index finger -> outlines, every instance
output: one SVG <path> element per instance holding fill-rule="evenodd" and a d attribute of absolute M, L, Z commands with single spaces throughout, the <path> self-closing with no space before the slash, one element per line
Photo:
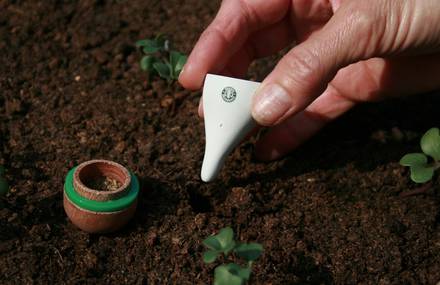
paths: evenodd
<path fill-rule="evenodd" d="M 226 0 L 223 1 L 218 13 L 213 21 L 202 34 L 190 55 L 186 64 L 179 78 L 179 82 L 186 88 L 195 90 L 201 88 L 204 78 L 208 72 L 216 73 L 224 68 L 233 54 L 235 54 L 243 45 L 251 33 L 261 28 L 275 23 L 283 19 L 289 9 L 290 0 Z"/>

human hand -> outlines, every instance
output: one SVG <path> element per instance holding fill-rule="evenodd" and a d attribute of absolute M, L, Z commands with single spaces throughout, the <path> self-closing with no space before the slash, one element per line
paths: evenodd
<path fill-rule="evenodd" d="M 371 1 L 353 0 L 224 0 L 216 17 L 197 42 L 179 79 L 183 86 L 190 89 L 200 89 L 208 72 L 237 77 L 244 76 L 250 64 L 254 59 L 274 54 L 294 41 L 297 45 L 287 53 L 263 82 L 253 98 L 252 116 L 260 125 L 274 127 L 256 145 L 256 155 L 263 160 L 276 159 L 290 151 L 309 138 L 326 124 L 351 108 L 358 102 L 379 100 L 383 98 L 427 92 L 440 88 L 440 6 L 437 0 L 375 0 Z M 204 112 L 200 107 L 199 114 Z"/>

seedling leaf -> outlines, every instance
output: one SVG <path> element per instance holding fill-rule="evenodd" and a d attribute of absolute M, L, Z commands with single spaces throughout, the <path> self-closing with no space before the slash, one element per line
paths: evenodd
<path fill-rule="evenodd" d="M 233 236 L 234 236 L 233 230 L 229 227 L 228 227 L 221 229 L 219 233 L 216 236 L 218 240 L 223 248 L 227 247 L 233 240 Z"/>
<path fill-rule="evenodd" d="M 261 244 L 255 243 L 251 243 L 247 244 L 242 244 L 238 245 L 235 249 L 235 253 L 240 257 L 246 260 L 247 261 L 254 261 L 260 257 L 263 252 L 263 247 Z"/>
<path fill-rule="evenodd" d="M 428 161 L 428 159 L 426 155 L 422 153 L 409 153 L 402 157 L 399 163 L 403 166 L 413 166 L 420 165 L 418 166 L 425 165 L 426 165 Z"/>
<path fill-rule="evenodd" d="M 142 39 L 144 40 L 140 40 L 135 43 L 136 47 L 143 47 L 148 45 L 150 40 L 146 39 Z"/>
<path fill-rule="evenodd" d="M 216 236 L 211 236 L 207 238 L 202 242 L 207 248 L 208 248 L 212 250 L 221 251 L 222 249 L 221 245 Z"/>
<path fill-rule="evenodd" d="M 171 51 L 170 54 L 170 62 L 173 67 L 175 67 L 182 54 L 178 52 L 174 51 Z"/>
<path fill-rule="evenodd" d="M 238 271 L 238 275 L 242 278 L 246 280 L 249 280 L 251 273 L 251 269 L 249 268 L 240 268 L 239 273 Z"/>
<path fill-rule="evenodd" d="M 432 179 L 434 172 L 434 167 L 423 166 L 415 165 L 416 166 L 411 166 L 410 171 L 411 169 L 411 176 L 410 176 L 413 181 L 417 183 L 424 183 Z"/>
<path fill-rule="evenodd" d="M 439 161 L 440 159 L 440 132 L 438 128 L 432 128 L 426 132 L 421 139 L 420 144 L 423 152 L 427 155 L 431 156 L 434 160 Z"/>
<path fill-rule="evenodd" d="M 203 253 L 203 261 L 208 264 L 214 262 L 218 256 L 218 252 L 214 250 L 210 250 Z"/>
<path fill-rule="evenodd" d="M 144 47 L 143 48 L 143 52 L 146 54 L 152 54 L 158 52 L 160 49 L 160 47 L 154 46 L 146 46 Z"/>
<path fill-rule="evenodd" d="M 234 275 L 236 275 L 245 280 L 247 280 L 250 278 L 251 270 L 251 269 L 246 267 L 242 267 L 234 263 L 230 263 L 225 266 L 229 269 L 227 270 Z"/>
<path fill-rule="evenodd" d="M 231 264 L 227 264 L 229 265 L 221 265 L 216 268 L 214 272 L 214 285 L 240 285 L 244 284 L 244 279 L 238 275 L 238 272 L 232 268 L 231 269 Z"/>
<path fill-rule="evenodd" d="M 162 37 L 158 37 L 155 39 L 146 39 L 137 41 L 136 44 L 137 47 L 142 47 L 143 52 L 147 54 L 150 54 L 155 53 L 162 50 L 165 50 L 165 41 Z"/>
<path fill-rule="evenodd" d="M 229 227 L 227 227 L 220 230 L 219 234 L 216 235 L 216 237 L 221 246 L 221 247 L 225 254 L 228 254 L 229 251 L 232 250 L 235 245 L 235 241 L 233 239 L 234 235 L 233 230 Z"/>
<path fill-rule="evenodd" d="M 136 46 L 142 49 L 143 53 L 148 57 L 143 57 L 140 62 L 141 68 L 151 74 L 156 74 L 165 79 L 170 83 L 174 80 L 177 80 L 187 59 L 185 55 L 179 52 L 171 50 L 171 43 L 162 35 L 160 34 L 153 39 L 146 39 L 137 41 Z"/>
<path fill-rule="evenodd" d="M 161 62 L 154 62 L 153 65 L 154 69 L 158 72 L 159 76 L 160 76 L 167 79 L 170 78 L 170 70 L 169 65 L 166 64 Z"/>
<path fill-rule="evenodd" d="M 172 67 L 173 73 L 173 78 L 177 79 L 183 67 L 186 62 L 187 58 L 186 56 L 179 52 L 173 51 L 171 51 L 170 54 L 170 63 Z"/>
<path fill-rule="evenodd" d="M 214 250 L 223 252 L 226 256 L 235 246 L 235 242 L 233 239 L 233 231 L 231 228 L 227 227 L 220 230 L 220 231 L 217 235 L 211 236 L 204 240 L 203 244 L 209 248 Z"/>
<path fill-rule="evenodd" d="M 5 172 L 5 170 L 4 166 L 0 165 L 0 177 L 4 176 Z"/>
<path fill-rule="evenodd" d="M 154 70 L 153 67 L 153 63 L 155 62 L 155 58 L 151 56 L 147 55 L 142 58 L 140 64 L 141 69 L 150 73 Z"/>
<path fill-rule="evenodd" d="M 155 39 L 156 45 L 162 48 L 167 51 L 169 50 L 169 42 L 165 37 L 163 34 L 158 34 Z"/>
<path fill-rule="evenodd" d="M 181 55 L 176 64 L 174 68 L 175 70 L 176 77 L 178 77 L 187 61 L 187 56 L 183 55 Z"/>

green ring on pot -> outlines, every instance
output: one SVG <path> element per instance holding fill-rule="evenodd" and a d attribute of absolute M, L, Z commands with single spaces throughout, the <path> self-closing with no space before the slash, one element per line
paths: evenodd
<path fill-rule="evenodd" d="M 77 167 L 73 167 L 67 174 L 64 186 L 64 190 L 67 196 L 72 203 L 79 207 L 90 211 L 99 212 L 113 212 L 122 210 L 130 206 L 136 199 L 138 195 L 139 191 L 139 182 L 137 178 L 134 174 L 130 172 L 131 180 L 130 188 L 126 195 L 120 198 L 115 200 L 103 201 L 96 201 L 88 199 L 79 195 L 77 191 L 74 188 L 73 184 L 73 180 L 74 172 Z"/>

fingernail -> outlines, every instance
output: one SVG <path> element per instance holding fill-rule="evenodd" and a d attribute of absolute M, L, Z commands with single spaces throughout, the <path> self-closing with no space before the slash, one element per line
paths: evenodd
<path fill-rule="evenodd" d="M 263 125 L 272 125 L 278 120 L 291 108 L 292 104 L 291 98 L 287 92 L 284 88 L 277 84 L 269 84 L 258 91 L 254 98 L 253 105 L 252 115 L 256 121 Z"/>
<path fill-rule="evenodd" d="M 185 68 L 186 63 L 182 68 L 180 72 L 178 80 L 180 80 L 181 77 L 184 72 Z"/>

